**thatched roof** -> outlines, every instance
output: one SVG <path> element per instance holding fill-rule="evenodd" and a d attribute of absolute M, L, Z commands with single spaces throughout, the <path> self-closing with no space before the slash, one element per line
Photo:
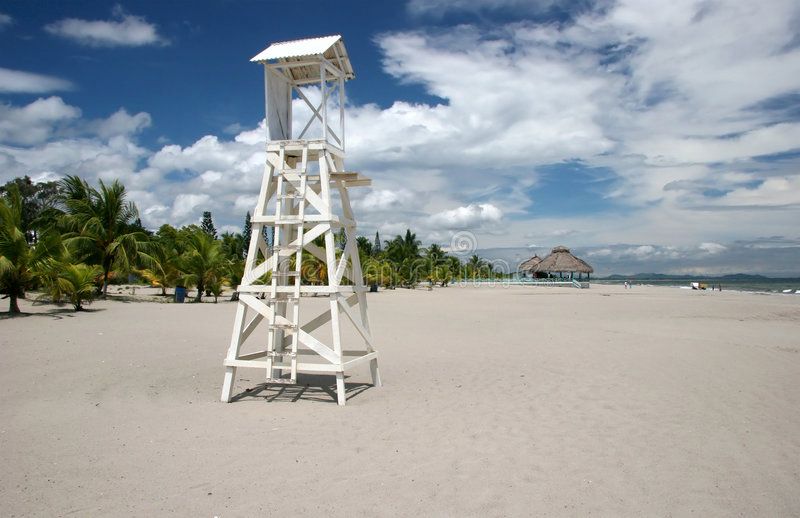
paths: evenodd
<path fill-rule="evenodd" d="M 559 246 L 552 249 L 551 253 L 535 266 L 533 271 L 538 272 L 570 272 L 593 273 L 593 268 L 587 263 L 571 254 L 569 249 L 563 246 Z"/>
<path fill-rule="evenodd" d="M 542 260 L 538 255 L 534 255 L 534 256 L 527 260 L 523 262 L 519 265 L 519 271 L 530 271 L 534 269 L 536 265 L 538 265 Z"/>

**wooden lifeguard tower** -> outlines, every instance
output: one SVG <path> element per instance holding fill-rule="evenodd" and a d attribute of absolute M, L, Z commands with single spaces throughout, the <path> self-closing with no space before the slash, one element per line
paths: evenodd
<path fill-rule="evenodd" d="M 265 171 L 252 220 L 252 230 L 230 345 L 224 362 L 225 372 L 221 398 L 223 402 L 231 402 L 237 368 L 254 368 L 264 370 L 266 384 L 288 385 L 297 383 L 297 372 L 335 374 L 338 404 L 344 405 L 346 400 L 344 377 L 347 371 L 369 361 L 373 385 L 380 386 L 377 353 L 373 345 L 367 311 L 366 293 L 356 242 L 355 223 L 347 188 L 370 185 L 370 179 L 344 169 L 345 148 L 344 83 L 355 76 L 340 35 L 272 44 L 250 60 L 264 65 L 268 139 Z M 326 309 L 312 318 L 300 321 L 304 295 L 327 296 Z M 303 267 L 310 254 L 324 263 L 324 269 L 312 277 L 325 280 L 320 284 L 310 284 L 308 269 Z M 294 99 L 309 118 L 295 138 L 292 127 Z M 360 344 L 350 349 L 343 349 L 342 332 L 344 324 L 352 326 Z M 343 228 L 347 243 L 338 255 L 334 235 Z M 273 243 L 267 244 L 264 227 L 274 227 Z"/>

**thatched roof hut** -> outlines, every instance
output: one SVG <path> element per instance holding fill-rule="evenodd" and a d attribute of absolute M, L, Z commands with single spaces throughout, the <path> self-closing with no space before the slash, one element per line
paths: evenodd
<path fill-rule="evenodd" d="M 534 256 L 527 260 L 523 262 L 519 266 L 519 271 L 523 272 L 532 271 L 542 260 L 538 255 L 534 255 Z"/>
<path fill-rule="evenodd" d="M 562 273 L 567 272 L 572 273 L 576 272 L 589 274 L 593 273 L 593 268 L 587 263 L 571 254 L 568 248 L 561 246 L 554 247 L 550 254 L 539 262 L 534 268 L 533 272 L 552 273 Z"/>

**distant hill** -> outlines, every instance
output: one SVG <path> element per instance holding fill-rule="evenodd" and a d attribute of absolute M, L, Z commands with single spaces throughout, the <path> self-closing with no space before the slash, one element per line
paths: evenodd
<path fill-rule="evenodd" d="M 728 274 L 719 276 L 705 275 L 696 275 L 662 274 L 656 273 L 638 273 L 631 275 L 623 275 L 615 274 L 604 277 L 597 277 L 598 280 L 678 280 L 696 281 L 711 280 L 747 282 L 754 282 L 776 280 L 776 278 L 767 277 L 762 275 L 756 275 L 739 273 L 735 274 Z"/>

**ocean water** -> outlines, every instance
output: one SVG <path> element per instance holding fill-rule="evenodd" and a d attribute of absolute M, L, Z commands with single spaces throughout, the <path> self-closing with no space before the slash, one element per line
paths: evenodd
<path fill-rule="evenodd" d="M 692 282 L 700 282 L 706 284 L 709 291 L 712 285 L 716 288 L 720 283 L 723 290 L 731 290 L 752 292 L 775 293 L 781 293 L 785 290 L 792 290 L 793 294 L 800 289 L 800 279 L 796 278 L 780 278 L 753 280 L 719 279 L 710 278 L 706 280 L 701 280 L 696 278 L 688 279 L 675 278 L 673 279 L 655 279 L 651 280 L 643 279 L 635 279 L 631 282 L 635 285 L 644 285 L 678 287 L 690 286 Z M 613 280 L 592 280 L 592 283 L 614 285 L 623 285 L 625 281 Z"/>

